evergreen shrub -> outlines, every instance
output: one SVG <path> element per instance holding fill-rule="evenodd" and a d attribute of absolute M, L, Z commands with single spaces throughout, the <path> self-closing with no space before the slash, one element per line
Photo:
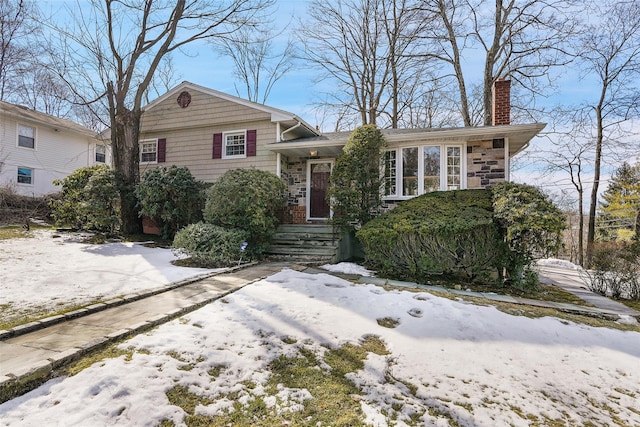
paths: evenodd
<path fill-rule="evenodd" d="M 284 206 L 286 188 L 284 182 L 274 174 L 264 171 L 253 169 L 235 169 L 227 172 L 208 189 L 204 213 L 205 222 L 229 229 L 239 229 L 248 232 L 248 246 L 247 251 L 252 258 L 260 258 L 269 247 L 270 239 L 278 226 L 277 211 Z"/>
<path fill-rule="evenodd" d="M 537 275 L 532 268 L 533 262 L 536 258 L 545 258 L 556 254 L 562 246 L 561 234 L 566 226 L 565 215 L 552 202 L 549 197 L 533 186 L 506 182 L 495 186 L 491 190 L 493 194 L 493 201 L 494 219 L 503 231 L 508 248 L 508 253 L 504 263 L 511 283 L 519 287 L 534 287 L 538 284 Z"/>
<path fill-rule="evenodd" d="M 79 168 L 62 180 L 56 180 L 53 184 L 62 186 L 62 190 L 59 198 L 51 201 L 52 216 L 57 226 L 69 226 L 73 228 L 114 234 L 119 230 L 120 222 L 120 197 L 114 172 L 106 165 Z"/>
<path fill-rule="evenodd" d="M 244 257 L 246 260 L 247 255 L 242 251 L 243 243 L 247 241 L 248 235 L 246 231 L 235 229 L 229 229 L 206 223 L 200 222 L 195 224 L 191 224 L 183 228 L 176 233 L 173 242 L 173 249 L 179 255 L 183 254 L 189 256 L 194 262 L 200 266 L 210 268 L 217 268 L 235 265 Z"/>
<path fill-rule="evenodd" d="M 444 275 L 448 277 L 474 281 L 487 281 L 497 273 L 505 252 L 500 230 L 493 221 L 492 196 L 490 190 L 461 190 L 429 193 L 403 202 L 393 210 L 365 224 L 355 235 L 363 244 L 367 264 L 384 276 L 423 283 L 434 277 Z"/>
<path fill-rule="evenodd" d="M 364 125 L 353 131 L 344 147 L 343 152 L 337 159 L 334 167 L 330 176 L 327 198 L 332 207 L 334 213 L 332 221 L 335 226 L 343 230 L 351 231 L 359 229 L 362 225 L 379 215 L 382 203 L 381 194 L 383 179 L 380 173 L 380 167 L 383 157 L 383 150 L 387 145 L 380 129 L 375 125 Z"/>
<path fill-rule="evenodd" d="M 146 216 L 154 220 L 159 225 L 164 239 L 171 239 L 179 229 L 189 224 L 201 221 L 205 198 L 203 183 L 195 179 L 188 168 L 173 165 L 169 168 L 165 167 L 154 168 L 146 171 L 136 189 L 136 195 L 141 216 Z"/>

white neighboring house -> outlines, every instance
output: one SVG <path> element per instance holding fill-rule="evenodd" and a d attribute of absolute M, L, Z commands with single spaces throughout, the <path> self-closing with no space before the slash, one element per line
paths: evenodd
<path fill-rule="evenodd" d="M 60 187 L 53 185 L 54 180 L 64 178 L 78 168 L 100 164 L 111 165 L 111 147 L 97 138 L 96 132 L 68 120 L 59 118 L 20 106 L 0 101 L 0 186 L 9 186 L 19 194 L 29 196 L 40 196 L 60 191 Z"/>

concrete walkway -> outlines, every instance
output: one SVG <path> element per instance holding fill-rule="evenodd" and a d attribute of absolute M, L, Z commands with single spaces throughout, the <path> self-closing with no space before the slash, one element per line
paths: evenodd
<path fill-rule="evenodd" d="M 152 291 L 146 295 L 136 294 L 129 297 L 130 302 L 116 301 L 104 304 L 97 304 L 91 308 L 81 310 L 69 319 L 61 315 L 0 333 L 0 403 L 32 389 L 53 376 L 54 370 L 85 355 L 94 350 L 109 343 L 141 332 L 197 309 L 242 287 L 280 271 L 284 267 L 297 268 L 289 263 L 264 263 L 226 273 L 219 274 L 159 293 Z"/>
<path fill-rule="evenodd" d="M 549 283 L 560 287 L 587 302 L 600 309 L 621 315 L 626 315 L 636 317 L 640 316 L 640 313 L 627 306 L 612 299 L 593 292 L 588 289 L 588 285 L 578 271 L 569 269 L 555 267 L 541 266 L 539 270 L 540 279 L 545 283 Z"/>

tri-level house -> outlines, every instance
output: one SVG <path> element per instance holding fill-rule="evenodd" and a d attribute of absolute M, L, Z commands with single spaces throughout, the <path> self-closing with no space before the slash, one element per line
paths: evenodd
<path fill-rule="evenodd" d="M 60 187 L 53 185 L 54 180 L 63 178 L 80 167 L 102 164 L 111 164 L 110 146 L 97 139 L 96 132 L 70 121 L 32 110 L 25 107 L 0 101 L 0 186 L 9 186 L 19 194 L 29 196 L 41 196 L 59 191 Z"/>
<path fill-rule="evenodd" d="M 329 178 L 335 161 L 350 136 L 349 132 L 323 133 L 293 113 L 249 101 L 188 82 L 183 82 L 145 107 L 142 119 L 140 146 L 140 171 L 160 165 L 187 166 L 197 179 L 212 182 L 230 169 L 251 167 L 269 171 L 281 177 L 288 186 L 287 208 L 282 212 L 281 222 L 285 224 L 308 224 L 302 229 L 309 231 L 308 225 L 324 223 L 332 214 L 325 197 Z M 386 129 L 382 130 L 389 147 L 384 156 L 385 200 L 389 206 L 427 192 L 471 188 L 486 188 L 509 179 L 510 159 L 528 144 L 546 125 L 539 123 L 510 125 L 510 81 L 499 80 L 494 89 L 494 126 L 435 129 Z"/>

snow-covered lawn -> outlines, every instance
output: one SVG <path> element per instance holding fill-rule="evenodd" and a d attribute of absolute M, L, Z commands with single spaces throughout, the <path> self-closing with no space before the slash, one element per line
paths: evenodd
<path fill-rule="evenodd" d="M 559 425 L 640 425 L 640 333 L 575 324 L 552 317 L 534 319 L 506 314 L 492 307 L 445 299 L 424 292 L 416 293 L 352 283 L 324 273 L 315 275 L 285 270 L 200 309 L 119 345 L 120 349 L 133 351 L 131 355 L 100 361 L 72 377 L 55 379 L 28 394 L 0 405 L 0 424 L 4 426 L 98 426 L 117 425 L 130 426 L 185 425 L 186 411 L 170 403 L 166 393 L 179 387 L 200 399 L 190 415 L 213 416 L 240 410 L 237 404 L 265 408 L 268 413 L 280 413 L 282 420 L 290 420 L 315 398 L 307 388 L 267 387 L 271 373 L 269 363 L 280 356 L 317 355 L 317 369 L 327 373 L 329 350 L 348 343 L 356 345 L 369 336 L 380 337 L 390 354 L 384 355 L 369 353 L 363 369 L 347 374 L 360 391 L 352 398 L 362 407 L 361 419 L 370 425 L 509 426 L 549 425 L 560 419 Z M 399 322 L 395 328 L 379 326 L 378 319 L 391 318 Z M 282 421 L 279 425 L 301 425 Z M 253 424 L 262 425 L 258 417 Z M 300 424 L 309 425 L 310 418 Z"/>
<path fill-rule="evenodd" d="M 32 233 L 34 237 L 0 240 L 0 305 L 3 311 L 3 322 L 35 314 L 40 315 L 66 308 L 89 304 L 97 301 L 159 287 L 177 281 L 204 274 L 213 270 L 177 267 L 170 263 L 177 258 L 169 249 L 150 248 L 138 243 L 125 242 L 102 244 L 79 243 L 85 235 L 58 233 L 47 230 L 39 230 Z"/>

